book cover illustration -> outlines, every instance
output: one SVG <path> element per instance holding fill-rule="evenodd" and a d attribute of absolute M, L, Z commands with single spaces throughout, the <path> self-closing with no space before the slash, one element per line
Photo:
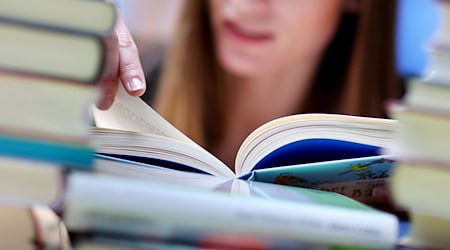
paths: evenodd
<path fill-rule="evenodd" d="M 378 185 L 383 185 L 387 183 L 392 173 L 394 166 L 394 160 L 385 154 L 381 156 L 374 156 L 351 159 L 330 161 L 324 162 L 305 164 L 300 167 L 296 165 L 281 167 L 273 169 L 264 169 L 255 171 L 249 179 L 254 181 L 258 181 L 293 186 L 337 192 L 356 199 L 363 202 L 371 202 L 373 188 Z"/>

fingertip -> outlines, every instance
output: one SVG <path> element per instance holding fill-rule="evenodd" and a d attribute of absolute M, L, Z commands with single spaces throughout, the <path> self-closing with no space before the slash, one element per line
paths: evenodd
<path fill-rule="evenodd" d="M 135 96 L 140 96 L 144 93 L 146 89 L 146 85 L 145 82 L 138 77 L 133 77 L 127 80 L 126 79 L 124 86 L 129 94 Z"/>
<path fill-rule="evenodd" d="M 98 101 L 96 105 L 98 109 L 102 110 L 106 110 L 110 108 L 112 106 L 114 99 L 114 97 L 110 95 L 105 95 Z"/>

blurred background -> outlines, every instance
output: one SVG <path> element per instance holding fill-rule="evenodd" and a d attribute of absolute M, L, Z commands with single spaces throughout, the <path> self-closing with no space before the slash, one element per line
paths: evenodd
<path fill-rule="evenodd" d="M 175 24 L 180 4 L 183 0 L 116 0 L 116 2 L 123 14 L 128 27 L 138 47 L 141 57 L 144 70 L 150 70 L 159 62 L 164 55 L 166 47 L 170 40 L 171 33 Z"/>
<path fill-rule="evenodd" d="M 427 63 L 427 58 L 424 48 L 433 33 L 437 30 L 441 17 L 434 0 L 399 0 L 397 11 L 397 36 L 396 40 L 397 60 L 397 68 L 400 74 L 405 77 L 412 76 L 419 76 L 425 68 Z"/>
<path fill-rule="evenodd" d="M 171 35 L 180 5 L 185 0 L 115 0 L 123 13 L 128 26 L 138 46 L 141 56 L 144 69 L 151 69 L 163 56 Z M 437 28 L 440 19 L 441 18 L 433 0 L 399 0 L 397 19 L 397 69 L 401 75 L 407 77 L 420 75 L 426 66 L 427 62 L 424 47 L 431 35 Z"/>

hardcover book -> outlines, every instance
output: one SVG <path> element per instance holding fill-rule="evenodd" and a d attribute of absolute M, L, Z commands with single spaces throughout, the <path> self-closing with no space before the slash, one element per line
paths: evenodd
<path fill-rule="evenodd" d="M 1 1 L 0 6 L 0 54 L 0 69 L 19 72 L 24 74 L 41 75 L 87 83 L 94 83 L 101 77 L 104 67 L 109 61 L 105 46 L 112 40 L 108 38 L 113 34 L 113 30 L 116 20 L 116 10 L 114 5 L 101 1 L 95 1 L 83 0 L 79 1 L 57 0 L 29 1 L 19 0 L 17 1 Z"/>
<path fill-rule="evenodd" d="M 38 27 L 42 27 L 60 30 L 67 30 L 79 33 L 91 34 L 97 36 L 102 36 L 109 35 L 113 30 L 115 24 L 116 14 L 115 6 L 102 1 L 80 0 L 75 1 L 67 0 L 42 0 L 36 1 L 18 0 L 12 1 L 0 1 L 0 20 L 7 22 L 15 22 Z"/>
<path fill-rule="evenodd" d="M 46 139 L 63 142 L 74 142 L 79 143 L 88 141 L 90 134 L 90 124 L 92 124 L 92 118 L 90 114 L 90 105 L 96 102 L 100 95 L 100 90 L 94 85 L 80 84 L 69 81 L 42 77 L 30 77 L 23 74 L 17 74 L 9 72 L 0 72 L 0 87 L 3 91 L 0 92 L 0 104 L 1 108 L 0 127 L 0 131 L 13 135 L 23 135 L 30 138 L 37 138 Z"/>
<path fill-rule="evenodd" d="M 75 233 L 84 233 L 93 232 L 106 235 L 127 235 L 142 238 L 160 237 L 185 231 L 198 238 L 200 236 L 195 232 L 220 235 L 236 234 L 290 241 L 296 241 L 340 247 L 392 248 L 396 243 L 398 235 L 398 220 L 394 215 L 377 210 L 340 194 L 329 192 L 233 179 L 225 181 L 213 191 L 192 186 L 178 185 L 164 179 L 157 181 L 147 181 L 108 175 L 94 175 L 86 173 L 74 173 L 69 176 L 64 211 L 64 220 L 69 230 Z M 216 182 L 218 177 L 201 175 Z"/>

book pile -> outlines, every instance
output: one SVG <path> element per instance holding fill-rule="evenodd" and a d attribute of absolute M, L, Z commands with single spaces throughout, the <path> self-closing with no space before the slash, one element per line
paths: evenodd
<path fill-rule="evenodd" d="M 448 234 L 450 227 L 450 203 L 447 197 L 450 189 L 450 62 L 450 1 L 435 1 L 442 13 L 442 24 L 440 28 L 432 38 L 427 49 L 430 61 L 422 78 L 411 80 L 406 94 L 401 101 L 390 103 L 388 107 L 392 117 L 399 120 L 400 125 L 397 133 L 395 142 L 390 149 L 397 158 L 397 164 L 391 182 L 391 190 L 395 203 L 409 211 L 411 223 L 409 234 L 404 240 L 404 244 L 422 248 L 448 248 L 450 241 Z"/>
<path fill-rule="evenodd" d="M 58 203 L 54 200 L 58 195 L 56 186 L 51 192 L 46 188 L 56 176 L 54 169 L 85 169 L 93 166 L 95 150 L 90 141 L 90 121 L 89 107 L 99 98 L 99 90 L 96 84 L 104 69 L 106 54 L 103 38 L 112 32 L 115 22 L 115 9 L 113 5 L 95 1 L 58 1 L 52 0 L 30 1 L 0 1 L 0 90 L 0 214 L 4 236 L 11 235 L 11 237 L 2 237 L 0 249 L 22 249 L 43 246 L 58 248 L 68 248 L 68 242 L 61 232 L 65 230 L 54 210 Z"/>

